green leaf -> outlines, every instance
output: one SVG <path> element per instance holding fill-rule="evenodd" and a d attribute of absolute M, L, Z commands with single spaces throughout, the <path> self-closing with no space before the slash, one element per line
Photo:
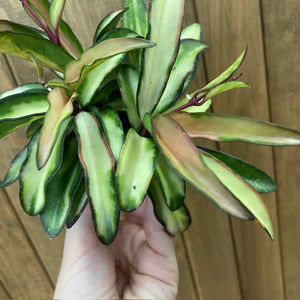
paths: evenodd
<path fill-rule="evenodd" d="M 242 177 L 243 179 L 260 193 L 267 193 L 275 191 L 277 188 L 276 184 L 270 176 L 255 166 L 243 160 L 223 152 L 212 149 L 210 149 L 203 147 L 197 146 L 197 147 L 213 156 L 224 163 L 238 175 Z"/>
<path fill-rule="evenodd" d="M 39 138 L 39 132 L 35 133 L 30 142 L 28 148 L 28 156 L 21 170 L 19 184 L 20 182 L 20 198 L 21 204 L 25 212 L 26 212 L 30 215 L 37 215 L 42 211 L 45 205 L 45 189 L 47 184 L 52 177 L 57 172 L 61 165 L 63 152 L 63 146 L 65 137 L 68 132 L 73 119 L 73 117 L 70 117 L 61 124 L 57 138 L 50 156 L 45 166 L 40 170 L 37 169 L 36 158 L 37 147 Z"/>
<path fill-rule="evenodd" d="M 114 239 L 118 229 L 119 213 L 119 209 L 117 201 L 116 187 L 115 182 L 114 167 L 115 163 L 110 149 L 108 146 L 104 136 L 100 130 L 98 120 L 88 112 L 80 112 L 75 119 L 76 130 L 80 146 L 79 153 L 80 160 L 85 172 L 86 184 L 88 196 L 90 201 L 95 228 L 99 239 L 105 244 L 110 244 Z"/>
<path fill-rule="evenodd" d="M 0 100 L 0 138 L 8 134 L 18 128 L 26 124 L 42 117 L 48 109 L 49 105 L 47 97 L 47 93 L 23 93 L 21 94 L 17 94 L 6 97 Z"/>
<path fill-rule="evenodd" d="M 127 212 L 131 212 L 140 206 L 144 199 L 153 174 L 155 169 L 157 153 L 157 149 L 152 139 L 143 137 L 136 133 L 134 129 L 130 128 L 127 134 L 125 142 L 121 151 L 120 157 L 116 173 L 118 189 L 120 191 L 119 195 L 119 204 L 122 209 Z"/>
<path fill-rule="evenodd" d="M 178 51 L 179 41 L 184 11 L 185 0 L 156 0 L 151 2 L 150 15 L 150 26 L 148 39 L 156 43 L 158 45 L 152 49 L 145 49 L 142 57 L 143 65 L 140 77 L 140 83 L 139 83 L 137 100 L 140 118 L 143 119 L 144 115 L 152 112 L 159 100 L 163 92 L 169 77 L 170 71 L 175 60 Z"/>
<path fill-rule="evenodd" d="M 216 78 L 212 81 L 207 84 L 203 89 L 203 90 L 207 90 L 213 88 L 218 85 L 230 79 L 235 72 L 241 65 L 245 58 L 247 52 L 247 48 L 246 48 L 234 63 Z"/>
<path fill-rule="evenodd" d="M 240 141 L 265 145 L 300 145 L 300 132 L 283 126 L 272 123 L 239 116 L 217 114 L 205 113 L 198 113 L 190 114 L 182 112 L 183 113 L 173 113 L 169 115 L 193 138 L 205 138 L 216 141 Z"/>
<path fill-rule="evenodd" d="M 25 147 L 22 151 L 17 154 L 10 164 L 10 165 L 9 169 L 4 178 L 1 182 L 0 184 L 0 188 L 6 187 L 14 182 L 18 179 L 20 172 L 22 166 L 27 157 L 27 147 Z"/>
<path fill-rule="evenodd" d="M 199 149 L 199 153 L 207 166 L 211 169 L 218 178 L 235 197 L 240 200 L 243 205 L 252 213 L 258 222 L 268 233 L 272 240 L 274 239 L 273 229 L 271 219 L 268 210 L 261 197 L 254 189 L 239 176 L 234 173 L 233 171 L 220 161 L 206 153 L 200 150 Z"/>
<path fill-rule="evenodd" d="M 9 31 L 9 32 L 13 32 L 22 33 L 35 36 L 40 38 L 41 37 L 43 36 L 43 32 L 41 32 L 38 30 L 34 28 L 20 24 L 12 22 L 8 20 L 0 20 L 0 32 Z"/>
<path fill-rule="evenodd" d="M 138 115 L 136 105 L 136 96 L 139 77 L 139 73 L 133 68 L 129 66 L 125 65 L 121 65 L 118 69 L 117 76 L 119 85 L 123 100 L 126 106 L 127 113 L 131 126 L 138 132 L 141 126 L 141 122 Z"/>
<path fill-rule="evenodd" d="M 232 89 L 249 87 L 249 84 L 242 81 L 231 81 L 219 85 L 213 88 L 209 91 L 205 97 L 205 99 L 209 99 L 214 97 L 220 94 Z"/>
<path fill-rule="evenodd" d="M 72 31 L 68 24 L 63 21 L 61 21 L 59 25 L 59 33 L 60 41 L 63 46 L 73 57 L 77 58 L 83 51 L 82 47 L 80 43 Z M 50 5 L 48 1 L 46 0 L 26 0 L 33 9 L 40 17 L 51 31 L 53 32 L 55 31 L 53 27 L 52 26 L 50 16 Z"/>
<path fill-rule="evenodd" d="M 88 197 L 86 193 L 85 184 L 83 177 L 82 179 L 83 179 L 78 186 L 73 195 L 71 203 L 71 207 L 67 218 L 66 223 L 67 228 L 71 228 L 76 222 L 80 217 L 84 210 L 88 202 Z"/>
<path fill-rule="evenodd" d="M 35 132 L 42 126 L 44 119 L 45 118 L 41 118 L 31 122 L 28 127 L 26 133 L 26 137 L 28 138 L 32 137 Z"/>
<path fill-rule="evenodd" d="M 68 143 L 66 141 L 63 155 L 63 159 L 61 167 L 55 175 L 50 181 L 45 190 L 46 203 L 44 208 L 40 215 L 41 221 L 46 234 L 51 238 L 55 237 L 60 233 L 64 226 L 71 206 L 71 201 L 75 190 L 79 183 L 83 173 L 82 167 L 78 158 L 78 151 L 77 140 L 75 139 L 70 139 Z"/>
<path fill-rule="evenodd" d="M 27 35 L 22 33 L 6 32 L 0 32 L 0 52 L 10 55 L 19 57 L 27 60 L 31 60 L 29 53 L 31 53 L 36 59 L 40 63 L 45 66 L 58 71 L 64 71 L 65 67 L 73 58 L 66 52 L 57 45 L 50 41 L 43 38 Z"/>
<path fill-rule="evenodd" d="M 139 38 L 140 36 L 135 32 L 129 29 L 125 28 L 117 28 L 110 31 L 103 35 L 103 36 L 99 41 L 99 42 L 110 39 L 117 38 L 127 37 L 128 38 Z"/>
<path fill-rule="evenodd" d="M 97 117 L 101 124 L 108 143 L 113 154 L 115 162 L 118 162 L 120 154 L 124 141 L 124 133 L 122 123 L 116 111 L 109 107 L 104 108 L 99 111 L 96 107 L 92 107 L 91 112 Z"/>
<path fill-rule="evenodd" d="M 169 164 L 161 153 L 158 157 L 155 174 L 157 177 L 162 189 L 166 203 L 168 207 L 172 212 L 182 207 L 185 197 L 186 191 L 185 182 Z"/>
<path fill-rule="evenodd" d="M 186 78 L 192 74 L 194 75 L 199 60 L 199 56 L 207 47 L 206 45 L 198 41 L 192 40 L 185 40 L 180 42 L 180 46 L 179 51 L 171 72 L 167 84 L 159 102 L 154 112 L 156 114 L 163 111 L 167 108 L 173 103 L 181 96 L 184 91 L 184 86 Z"/>
<path fill-rule="evenodd" d="M 43 127 L 42 126 L 37 152 L 37 165 L 40 170 L 46 163 L 51 153 L 55 141 L 58 134 L 59 128 L 62 122 L 70 116 L 73 112 L 73 105 L 69 97 L 64 89 L 58 87 L 49 93 L 48 98 L 50 105 L 49 109 L 45 116 Z"/>
<path fill-rule="evenodd" d="M 169 116 L 159 115 L 153 119 L 153 126 L 155 133 L 155 137 L 156 141 L 167 160 L 184 179 L 189 182 L 210 199 L 214 204 L 227 213 L 242 219 L 250 220 L 253 216 L 248 211 L 223 185 L 213 173 L 205 164 L 199 155 L 196 147 L 192 142 L 189 137 L 180 127 L 177 123 L 173 121 Z"/>
<path fill-rule="evenodd" d="M 174 211 L 171 211 L 166 204 L 162 190 L 159 183 L 155 177 L 153 177 L 150 184 L 148 191 L 153 204 L 154 210 L 155 215 L 158 221 L 163 225 L 165 230 L 169 235 L 174 236 L 178 233 L 180 233 L 187 229 L 191 223 L 191 218 L 188 210 L 185 205 Z"/>
<path fill-rule="evenodd" d="M 202 30 L 200 24 L 196 23 L 194 23 L 184 28 L 181 33 L 180 40 L 188 39 L 192 39 L 200 41 L 202 41 Z"/>
<path fill-rule="evenodd" d="M 63 12 L 65 6 L 66 0 L 54 0 L 51 2 L 50 9 L 50 18 L 51 24 L 55 31 L 59 26 L 59 22 L 60 23 Z"/>
<path fill-rule="evenodd" d="M 86 50 L 78 59 L 73 61 L 66 67 L 65 76 L 65 82 L 72 83 L 84 78 L 87 73 L 104 62 L 110 57 L 136 49 L 148 47 L 152 47 L 155 45 L 153 43 L 143 39 L 121 38 L 116 38 L 114 39 L 106 40 Z"/>
<path fill-rule="evenodd" d="M 146 6 L 143 0 L 124 0 L 124 7 L 128 7 L 129 8 L 125 13 L 122 19 L 122 27 L 125 27 L 130 29 L 138 33 L 141 37 L 146 37 L 148 30 L 148 14 Z"/>
<path fill-rule="evenodd" d="M 79 86 L 77 90 L 78 94 L 78 99 L 79 103 L 83 106 L 87 106 L 91 104 L 94 95 L 109 73 L 110 73 L 121 63 L 124 58 L 124 54 L 119 54 L 109 58 L 101 64 L 89 72 L 88 74 Z"/>
<path fill-rule="evenodd" d="M 20 86 L 2 93 L 0 96 L 0 100 L 7 97 L 19 94 L 25 93 L 25 92 L 27 93 L 32 92 L 30 93 L 38 92 L 47 93 L 48 91 L 47 89 L 43 87 L 40 83 L 27 83 L 29 84 L 20 85 Z"/>
<path fill-rule="evenodd" d="M 115 28 L 123 15 L 126 12 L 127 8 L 123 8 L 114 11 L 110 13 L 105 17 L 102 19 L 97 28 L 95 32 L 93 40 L 94 44 L 98 42 L 105 34 Z"/>

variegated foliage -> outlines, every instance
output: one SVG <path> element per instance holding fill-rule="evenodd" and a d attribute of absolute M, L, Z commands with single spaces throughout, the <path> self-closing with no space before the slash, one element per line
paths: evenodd
<path fill-rule="evenodd" d="M 216 141 L 239 141 L 268 145 L 300 145 L 300 132 L 274 124 L 238 116 L 214 114 L 206 112 L 215 96 L 235 88 L 249 87 L 247 83 L 239 80 L 234 75 L 246 56 L 246 49 L 232 65 L 219 76 L 202 88 L 189 95 L 184 95 L 195 73 L 201 54 L 207 47 L 202 41 L 201 27 L 196 23 L 182 29 L 185 0 L 152 0 L 147 7 L 143 0 L 124 0 L 124 7 L 108 14 L 99 24 L 94 35 L 94 41 L 90 48 L 83 50 L 78 40 L 68 25 L 61 19 L 66 0 L 53 0 L 50 5 L 47 0 L 21 0 L 24 8 L 41 29 L 37 29 L 5 20 L 0 20 L 0 52 L 32 61 L 37 69 L 38 83 L 26 84 L 0 95 L 0 138 L 21 126 L 29 125 L 27 130 L 28 144 L 13 160 L 0 187 L 5 187 L 18 179 L 20 184 L 20 198 L 22 207 L 29 215 L 40 215 L 46 233 L 51 237 L 57 236 L 65 225 L 69 228 L 77 221 L 86 205 L 90 205 L 97 235 L 103 243 L 108 244 L 113 241 L 118 229 L 120 211 L 130 213 L 139 207 L 147 194 L 151 197 L 156 217 L 170 235 L 183 231 L 189 226 L 191 219 L 185 203 L 186 183 L 190 183 L 223 211 L 244 220 L 256 220 L 273 239 L 273 229 L 268 211 L 260 194 L 274 191 L 277 185 L 267 174 L 246 162 L 225 153 L 195 145 L 192 139 L 200 137 Z M 47 83 L 43 79 L 43 67 L 51 68 L 57 76 Z"/>

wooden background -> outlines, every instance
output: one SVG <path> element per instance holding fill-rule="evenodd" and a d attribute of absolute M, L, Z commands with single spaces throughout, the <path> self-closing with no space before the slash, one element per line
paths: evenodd
<path fill-rule="evenodd" d="M 278 192 L 263 196 L 270 210 L 275 230 L 275 241 L 271 242 L 263 230 L 256 224 L 232 219 L 218 210 L 192 188 L 188 189 L 187 203 L 193 218 L 193 222 L 189 230 L 175 239 L 180 267 L 180 278 L 179 299 L 228 300 L 248 299 L 253 300 L 299 300 L 300 288 L 300 225 L 299 214 L 300 152 L 298 147 L 273 148 L 239 143 L 223 143 L 219 148 L 254 163 L 274 177 L 278 184 Z M 247 44 L 249 48 L 247 58 L 242 68 L 245 80 L 251 83 L 252 88 L 229 92 L 227 96 L 216 98 L 213 108 L 215 112 L 243 115 L 276 122 L 300 130 L 300 61 L 299 52 L 300 46 L 299 31 L 300 9 L 298 0 L 187 0 L 186 24 L 199 21 L 203 28 L 205 41 L 212 47 L 205 55 L 194 83 L 195 89 L 212 79 L 235 60 Z M 63 234 L 54 240 L 49 240 L 43 232 L 38 218 L 29 217 L 21 210 L 18 198 L 18 184 L 14 185 L 4 190 L 0 190 L 0 205 L 1 209 L 0 228 L 0 262 L 1 268 L 0 299 L 51 299 L 60 264 L 63 242 Z M 112 10 L 122 6 L 121 0 L 68 0 L 64 16 L 86 47 L 91 44 L 92 34 L 100 18 Z M 0 91 L 9 90 L 19 84 L 36 80 L 32 66 L 20 60 L 0 55 Z M 24 145 L 23 129 L 3 139 L 0 144 L 0 175 L 2 179 L 9 162 L 17 151 Z M 31 24 L 17 0 L 0 0 L 0 17 L 27 24 Z"/>

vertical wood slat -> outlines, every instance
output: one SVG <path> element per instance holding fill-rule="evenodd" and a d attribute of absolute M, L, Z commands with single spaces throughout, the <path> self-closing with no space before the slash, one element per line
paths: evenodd
<path fill-rule="evenodd" d="M 283 1 L 275 0 L 270 2 L 261 0 L 262 8 L 266 60 L 267 64 L 269 93 L 272 121 L 290 127 L 300 130 L 300 87 L 299 83 L 300 69 L 300 42 L 299 38 L 300 26 L 299 20 L 300 18 L 299 1 L 295 0 L 291 0 Z M 279 229 L 281 242 L 283 263 L 283 272 L 285 292 L 285 299 L 298 299 L 300 291 L 299 279 L 300 277 L 300 262 L 299 258 L 300 240 L 300 234 L 299 213 L 300 205 L 299 198 L 300 190 L 299 186 L 300 176 L 300 153 L 299 148 L 289 147 L 275 148 L 275 162 L 276 178 L 278 185 L 278 197 Z"/>
<path fill-rule="evenodd" d="M 252 84 L 252 89 L 230 92 L 229 96 L 219 97 L 214 102 L 214 111 L 218 112 L 248 116 L 268 120 L 269 115 L 268 106 L 268 101 L 265 77 L 264 56 L 262 38 L 259 1 L 248 0 L 244 1 L 237 0 L 231 1 L 211 0 L 213 1 L 195 1 L 199 15 L 200 23 L 202 22 L 205 34 L 209 39 L 211 50 L 206 57 L 206 66 L 208 74 L 210 80 L 230 64 L 241 52 L 245 44 L 249 45 L 248 55 L 241 72 L 245 73 L 246 80 Z M 279 245 L 278 241 L 277 220 L 276 211 L 277 211 L 275 194 L 264 197 L 270 210 L 275 230 L 276 240 L 272 243 L 261 229 L 256 224 L 232 220 L 236 248 L 244 299 L 283 299 L 283 292 Z M 272 153 L 270 148 L 253 146 L 240 143 L 221 144 L 221 149 L 234 155 L 239 156 L 255 164 L 269 173 L 273 174 Z"/>
<path fill-rule="evenodd" d="M 1 279 L 5 287 L 13 299 L 51 299 L 53 292 L 53 286 L 50 279 L 46 275 L 37 256 L 36 255 L 33 250 L 30 242 L 28 242 L 28 237 L 21 224 L 8 198 L 3 190 L 0 190 L 1 208 L 0 231 L 1 231 L 0 248 L 1 254 L 0 258 L 1 262 Z"/>
<path fill-rule="evenodd" d="M 1 282 L 0 280 L 0 299 L 12 299 L 11 295 L 9 293 L 3 284 L 2 280 Z"/>

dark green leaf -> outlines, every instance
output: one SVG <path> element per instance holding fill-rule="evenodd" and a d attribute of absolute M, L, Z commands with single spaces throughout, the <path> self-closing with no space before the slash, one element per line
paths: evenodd
<path fill-rule="evenodd" d="M 186 190 L 184 181 L 175 171 L 169 164 L 166 160 L 163 155 L 159 155 L 158 158 L 155 173 L 158 179 L 162 189 L 166 203 L 168 207 L 172 212 L 182 207 L 185 197 Z"/>
<path fill-rule="evenodd" d="M 154 212 L 157 219 L 164 227 L 165 230 L 169 235 L 174 236 L 178 233 L 180 233 L 187 229 L 191 223 L 191 218 L 188 210 L 185 205 L 174 211 L 171 211 L 166 204 L 163 193 L 159 184 L 159 183 L 155 177 L 153 177 L 150 184 L 148 191 L 154 206 Z"/>
<path fill-rule="evenodd" d="M 31 60 L 28 53 L 32 53 L 39 63 L 52 69 L 59 71 L 63 71 L 68 63 L 74 59 L 65 51 L 57 45 L 50 41 L 45 39 L 41 38 L 20 33 L 8 32 L 0 32 L 0 52 L 10 55 L 16 56 L 27 60 Z"/>
<path fill-rule="evenodd" d="M 112 12 L 102 19 L 97 28 L 94 37 L 93 42 L 96 43 L 108 32 L 115 28 L 118 23 L 125 12 L 126 12 L 127 8 L 121 8 L 123 9 L 119 9 Z"/>
<path fill-rule="evenodd" d="M 27 84 L 21 85 L 18 87 L 14 88 L 14 89 L 3 92 L 0 96 L 0 100 L 1 99 L 11 96 L 24 93 L 38 93 L 36 92 L 46 93 L 49 91 L 45 88 L 39 83 L 29 83 Z"/>
<path fill-rule="evenodd" d="M 5 31 L 22 33 L 35 36 L 40 38 L 43 34 L 43 32 L 39 32 L 37 29 L 27 26 L 16 23 L 6 20 L 0 20 L 0 32 L 4 32 Z"/>
<path fill-rule="evenodd" d="M 77 140 L 74 138 L 69 141 L 65 146 L 63 155 L 63 159 L 61 167 L 46 187 L 45 194 L 46 201 L 45 206 L 40 216 L 43 227 L 46 233 L 50 238 L 54 238 L 60 233 L 64 226 L 71 206 L 71 201 L 75 190 L 79 183 L 83 173 L 83 170 L 78 157 L 78 149 Z"/>
<path fill-rule="evenodd" d="M 43 122 L 44 119 L 37 119 L 39 120 L 32 121 L 29 125 L 26 132 L 26 137 L 28 138 L 32 137 L 35 132 L 42 126 Z"/>
<path fill-rule="evenodd" d="M 20 172 L 22 166 L 27 157 L 27 147 L 25 147 L 22 151 L 17 154 L 10 164 L 9 169 L 4 178 L 1 182 L 0 187 L 1 188 L 5 187 L 11 184 L 16 180 L 18 179 Z"/>
<path fill-rule="evenodd" d="M 37 215 L 42 211 L 45 205 L 45 189 L 48 182 L 51 178 L 57 172 L 61 165 L 63 152 L 63 145 L 65 137 L 68 132 L 73 119 L 73 117 L 70 117 L 61 124 L 55 144 L 50 156 L 45 166 L 40 170 L 38 170 L 36 162 L 36 155 L 39 136 L 39 132 L 35 133 L 30 142 L 28 148 L 28 156 L 21 170 L 20 177 L 20 198 L 23 209 L 30 215 Z"/>
<path fill-rule="evenodd" d="M 72 198 L 70 211 L 69 212 L 66 223 L 67 228 L 71 228 L 76 222 L 80 217 L 84 210 L 88 202 L 88 198 L 86 192 L 84 178 L 82 178 L 82 179 L 74 193 Z"/>
<path fill-rule="evenodd" d="M 0 99 L 0 138 L 8 134 L 13 131 L 19 127 L 24 125 L 37 119 L 42 118 L 45 113 L 48 109 L 49 105 L 47 97 L 47 93 L 21 93 L 17 94 Z"/>
<path fill-rule="evenodd" d="M 129 212 L 134 210 L 141 205 L 146 195 L 147 190 L 154 172 L 157 154 L 157 149 L 152 139 L 143 137 L 136 133 L 134 129 L 130 128 L 127 134 L 125 142 L 121 151 L 120 157 L 116 172 L 119 195 L 119 206 L 125 211 Z"/>
<path fill-rule="evenodd" d="M 275 191 L 277 188 L 276 184 L 270 176 L 255 166 L 250 164 L 247 162 L 238 158 L 223 152 L 198 146 L 202 150 L 208 153 L 224 163 L 253 187 L 260 193 L 267 193 Z"/>

